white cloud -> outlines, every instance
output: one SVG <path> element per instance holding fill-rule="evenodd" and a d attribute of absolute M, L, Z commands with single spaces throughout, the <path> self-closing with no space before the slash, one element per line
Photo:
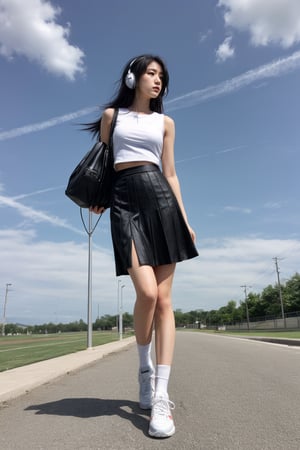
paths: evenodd
<path fill-rule="evenodd" d="M 287 48 L 300 41 L 300 0 L 219 0 L 218 5 L 225 8 L 224 18 L 226 25 L 241 31 L 246 31 L 250 33 L 251 43 L 256 46 L 265 46 L 273 43 L 281 46 Z"/>
<path fill-rule="evenodd" d="M 216 55 L 217 61 L 218 62 L 220 63 L 225 61 L 230 58 L 234 57 L 235 53 L 235 49 L 231 46 L 232 41 L 232 37 L 230 36 L 226 38 L 225 39 L 223 43 L 222 43 L 216 51 Z"/>
<path fill-rule="evenodd" d="M 240 286 L 246 284 L 252 287 L 251 291 L 259 293 L 269 284 L 276 285 L 276 276 L 273 258 L 277 256 L 284 257 L 280 269 L 282 279 L 288 279 L 299 270 L 300 241 L 291 239 L 267 239 L 249 236 L 242 238 L 229 237 L 220 239 L 211 239 L 200 243 L 199 258 L 178 265 L 174 283 L 174 309 L 180 308 L 186 311 L 203 308 L 207 310 L 216 309 L 227 304 L 230 299 L 238 301 L 243 300 L 244 295 Z"/>
<path fill-rule="evenodd" d="M 7 319 L 14 318 L 26 323 L 38 323 L 52 321 L 68 321 L 86 318 L 87 294 L 87 268 L 88 252 L 86 243 L 39 241 L 34 230 L 0 230 L 0 254 L 6 264 L 2 266 L 0 284 L 4 287 L 7 282 L 12 283 L 12 289 L 9 294 L 7 309 Z M 230 299 L 243 300 L 242 284 L 252 285 L 254 292 L 260 292 L 267 284 L 276 284 L 276 274 L 272 258 L 276 256 L 285 258 L 280 265 L 281 276 L 286 279 L 293 275 L 299 266 L 300 240 L 265 239 L 254 237 L 236 238 L 230 237 L 200 242 L 199 257 L 179 264 L 176 270 L 173 291 L 173 308 L 185 311 L 202 308 L 207 310 L 216 309 L 226 304 Z M 115 275 L 113 255 L 111 250 L 106 250 L 95 245 L 97 237 L 95 235 L 93 253 L 93 305 L 95 319 L 99 305 L 100 315 L 116 313 L 117 301 L 117 281 Z M 126 287 L 124 291 L 124 310 L 132 313 L 135 299 L 135 295 L 129 277 L 122 277 Z"/>
<path fill-rule="evenodd" d="M 79 244 L 72 241 L 64 242 L 39 241 L 34 230 L 0 230 L 0 253 L 5 265 L 1 271 L 1 281 L 3 286 L 7 282 L 12 283 L 12 289 L 10 293 L 7 308 L 7 322 L 11 316 L 17 318 L 22 322 L 29 323 L 40 323 L 46 321 L 67 321 L 76 320 L 81 318 L 86 319 L 87 288 L 87 265 L 88 259 L 86 242 Z M 113 287 L 114 277 L 114 265 L 111 253 L 94 247 L 93 252 L 94 289 L 93 296 L 94 302 L 101 302 L 100 313 L 104 314 L 109 310 L 113 313 L 116 301 L 110 306 L 111 301 L 116 300 L 116 291 Z"/>
<path fill-rule="evenodd" d="M 278 209 L 282 208 L 283 204 L 282 202 L 269 202 L 264 205 L 264 207 L 267 209 Z"/>
<path fill-rule="evenodd" d="M 70 24 L 64 27 L 55 22 L 61 11 L 60 8 L 53 6 L 50 1 L 44 0 L 6 0 L 0 0 L 0 54 L 11 60 L 16 55 L 23 55 L 31 61 L 37 62 L 48 71 L 57 75 L 62 75 L 73 81 L 76 75 L 84 72 L 83 61 L 84 54 L 82 50 L 72 45 L 67 41 L 70 33 Z"/>
<path fill-rule="evenodd" d="M 203 32 L 199 33 L 199 43 L 202 44 L 211 36 L 212 32 L 212 31 L 210 28 L 207 32 Z"/>

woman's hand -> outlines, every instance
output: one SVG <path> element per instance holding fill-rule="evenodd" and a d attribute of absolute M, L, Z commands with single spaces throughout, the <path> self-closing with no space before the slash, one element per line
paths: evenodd
<path fill-rule="evenodd" d="M 195 244 L 196 242 L 196 235 L 193 229 L 188 225 L 188 229 L 190 233 L 192 239 Z"/>
<path fill-rule="evenodd" d="M 90 211 L 96 214 L 102 214 L 105 210 L 105 208 L 104 207 L 100 207 L 96 206 L 94 207 L 90 207 L 89 210 Z"/>

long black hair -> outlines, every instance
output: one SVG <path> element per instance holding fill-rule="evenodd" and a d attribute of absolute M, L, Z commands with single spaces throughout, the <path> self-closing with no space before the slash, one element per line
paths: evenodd
<path fill-rule="evenodd" d="M 163 111 L 163 96 L 167 94 L 169 82 L 169 74 L 166 66 L 163 60 L 158 56 L 147 54 L 143 55 L 131 59 L 125 66 L 121 77 L 119 81 L 119 86 L 116 94 L 114 98 L 104 106 L 104 109 L 109 108 L 128 108 L 133 104 L 135 93 L 135 89 L 131 89 L 126 86 L 125 81 L 126 76 L 129 70 L 134 74 L 137 83 L 140 78 L 146 71 L 149 64 L 154 61 L 158 63 L 161 66 L 163 74 L 162 79 L 162 88 L 157 98 L 150 99 L 150 110 L 155 112 L 162 113 Z M 101 117 L 95 121 L 84 125 L 84 130 L 90 131 L 94 136 L 98 136 L 100 139 L 100 133 Z"/>

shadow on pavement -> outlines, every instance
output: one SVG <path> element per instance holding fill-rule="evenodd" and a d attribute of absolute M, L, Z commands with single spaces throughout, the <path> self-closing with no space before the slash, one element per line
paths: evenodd
<path fill-rule="evenodd" d="M 43 414 L 63 416 L 71 416 L 81 418 L 87 418 L 105 416 L 118 416 L 124 419 L 131 421 L 134 426 L 148 435 L 148 431 L 150 411 L 145 411 L 140 409 L 137 402 L 135 402 L 128 400 L 104 399 L 90 398 L 67 398 L 56 401 L 37 405 L 32 405 L 26 408 L 25 411 L 36 411 L 36 414 Z"/>

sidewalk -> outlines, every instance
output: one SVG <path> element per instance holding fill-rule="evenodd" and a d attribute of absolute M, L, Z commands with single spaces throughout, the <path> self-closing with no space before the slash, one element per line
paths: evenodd
<path fill-rule="evenodd" d="M 125 348 L 135 342 L 135 336 L 113 342 L 82 351 L 47 360 L 2 372 L 0 374 L 0 403 L 10 400 L 27 393 L 33 389 L 54 379 L 81 368 L 90 364 L 110 354 Z"/>

